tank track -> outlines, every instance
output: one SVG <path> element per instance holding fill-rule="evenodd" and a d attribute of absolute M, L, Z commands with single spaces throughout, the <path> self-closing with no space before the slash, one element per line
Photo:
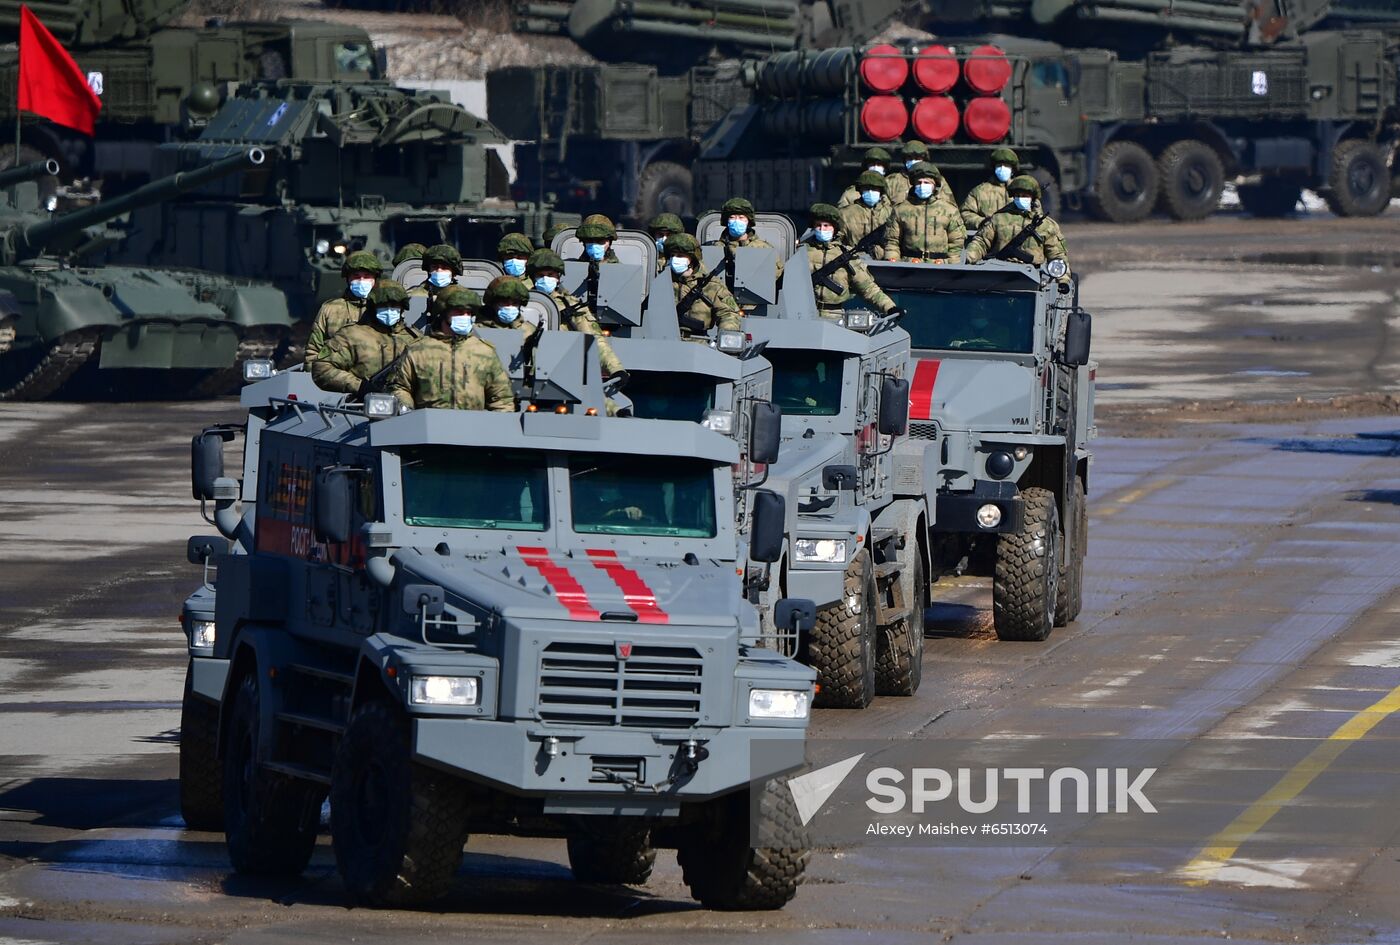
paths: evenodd
<path fill-rule="evenodd" d="M 12 324 L 0 324 L 0 356 L 10 351 L 17 336 L 17 328 Z"/>
<path fill-rule="evenodd" d="M 239 342 L 233 366 L 212 371 L 193 385 L 189 394 L 194 397 L 214 397 L 236 390 L 242 379 L 242 366 L 245 361 L 253 359 L 271 359 L 285 338 L 285 332 L 274 328 L 255 327 L 250 329 Z"/>
<path fill-rule="evenodd" d="M 294 325 L 287 337 L 285 347 L 277 355 L 277 366 L 279 370 L 285 370 L 303 363 L 311 329 L 311 325 L 308 321 Z"/>
<path fill-rule="evenodd" d="M 52 395 L 80 368 L 98 351 L 101 339 L 101 330 L 97 328 L 88 328 L 66 334 L 59 338 L 36 365 L 15 383 L 0 390 L 0 401 L 36 401 Z"/>

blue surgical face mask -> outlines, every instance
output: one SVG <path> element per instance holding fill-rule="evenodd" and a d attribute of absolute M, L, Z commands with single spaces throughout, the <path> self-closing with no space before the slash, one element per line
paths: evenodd
<path fill-rule="evenodd" d="M 503 268 L 506 274 L 515 277 L 519 277 L 525 274 L 526 266 L 526 260 L 518 258 L 508 258 L 503 261 Z"/>
<path fill-rule="evenodd" d="M 1022 212 L 1029 212 L 1032 205 L 1032 198 L 1028 196 L 1017 196 L 1012 199 L 1015 207 Z"/>
<path fill-rule="evenodd" d="M 919 163 L 919 159 L 909 159 L 904 162 L 904 164 L 906 171 L 912 169 L 915 164 Z"/>
<path fill-rule="evenodd" d="M 428 274 L 428 281 L 435 287 L 441 288 L 449 284 L 452 280 L 452 275 L 450 271 L 446 270 L 434 270 Z"/>
<path fill-rule="evenodd" d="M 731 236 L 736 238 L 744 236 L 748 232 L 749 223 L 747 219 L 743 217 L 735 217 L 727 221 L 727 228 L 728 232 Z"/>
<path fill-rule="evenodd" d="M 994 169 L 994 174 L 997 180 L 1002 183 L 1006 183 L 1011 179 L 1012 173 L 1012 167 L 1005 165 L 997 165 Z"/>
<path fill-rule="evenodd" d="M 376 310 L 375 315 L 379 322 L 389 327 L 396 325 L 402 318 L 403 314 L 402 310 L 392 307 L 384 307 Z"/>
<path fill-rule="evenodd" d="M 475 322 L 475 318 L 472 314 L 455 315 L 450 318 L 450 329 L 453 334 L 460 336 L 470 335 L 473 330 Z"/>
<path fill-rule="evenodd" d="M 542 275 L 536 278 L 534 282 L 535 289 L 545 294 L 550 294 L 554 292 L 558 285 L 558 277 Z"/>
<path fill-rule="evenodd" d="M 670 260 L 670 265 L 673 272 L 679 275 L 686 273 L 691 267 L 691 263 L 688 257 L 682 256 L 673 256 Z"/>
<path fill-rule="evenodd" d="M 866 170 L 882 175 L 885 175 L 886 169 L 883 165 L 875 164 L 867 167 Z"/>
<path fill-rule="evenodd" d="M 927 199 L 931 197 L 934 191 L 934 186 L 930 183 L 918 183 L 913 187 L 913 191 L 916 197 L 920 199 Z"/>
<path fill-rule="evenodd" d="M 605 258 L 606 252 L 606 247 L 600 243 L 587 243 L 584 245 L 585 253 L 589 260 L 596 262 L 600 262 Z"/>
<path fill-rule="evenodd" d="M 831 242 L 835 234 L 834 228 L 819 228 L 814 229 L 814 235 L 817 240 L 822 243 L 827 243 Z"/>
<path fill-rule="evenodd" d="M 520 310 L 518 306 L 500 306 L 497 310 L 497 316 L 498 320 L 506 324 L 512 324 L 519 318 Z"/>
<path fill-rule="evenodd" d="M 352 295 L 357 298 L 362 299 L 366 298 L 373 287 L 375 283 L 373 279 L 365 279 L 352 279 L 349 283 L 349 290 Z"/>
<path fill-rule="evenodd" d="M 655 243 L 658 253 L 665 253 L 665 237 L 660 237 L 655 239 Z"/>
<path fill-rule="evenodd" d="M 879 191 L 873 190 L 866 190 L 861 192 L 861 201 L 868 207 L 874 208 L 879 202 L 881 195 Z"/>

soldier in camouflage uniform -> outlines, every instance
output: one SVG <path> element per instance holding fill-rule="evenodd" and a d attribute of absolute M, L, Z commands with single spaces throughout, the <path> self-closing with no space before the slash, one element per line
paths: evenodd
<path fill-rule="evenodd" d="M 359 322 L 364 311 L 365 301 L 382 271 L 382 263 L 371 251 L 359 250 L 349 254 L 342 266 L 341 273 L 346 286 L 341 296 L 324 302 L 317 311 L 308 338 L 304 359 L 305 368 L 310 371 L 328 341 L 344 327 Z"/>
<path fill-rule="evenodd" d="M 421 259 L 427 248 L 424 244 L 413 242 L 405 245 L 398 250 L 392 259 L 391 266 L 395 268 L 404 262 L 411 259 Z"/>
<path fill-rule="evenodd" d="M 378 281 L 368 297 L 365 311 L 361 321 L 341 329 L 325 346 L 320 357 L 312 364 L 312 378 L 322 390 L 363 395 L 370 392 L 368 381 L 388 366 L 420 336 L 403 318 L 409 303 L 408 294 L 397 281 L 385 278 Z"/>
<path fill-rule="evenodd" d="M 854 247 L 875 233 L 864 250 L 876 260 L 884 259 L 885 229 L 893 213 L 893 206 L 886 196 L 887 179 L 871 172 L 865 172 L 858 178 L 857 185 L 862 195 L 859 201 L 841 208 L 839 224 L 846 243 Z"/>
<path fill-rule="evenodd" d="M 591 214 L 584 218 L 574 235 L 584 244 L 584 254 L 578 257 L 579 261 L 606 263 L 620 263 L 619 259 L 612 248 L 612 244 L 617 238 L 616 226 L 605 214 Z M 595 260 L 589 252 L 598 253 L 587 249 L 590 242 L 602 245 L 601 256 Z"/>
<path fill-rule="evenodd" d="M 612 349 L 594 314 L 584 301 L 563 290 L 559 285 L 559 279 L 564 270 L 564 261 L 551 250 L 541 249 L 534 252 L 527 265 L 527 275 L 533 281 L 533 289 L 550 296 L 560 311 L 560 329 L 578 331 L 594 336 L 597 340 L 601 370 L 610 377 L 623 369 L 620 360 Z"/>
<path fill-rule="evenodd" d="M 700 248 L 694 237 L 683 233 L 667 238 L 665 247 L 671 273 L 682 337 L 688 340 L 704 342 L 708 340 L 705 334 L 715 327 L 724 330 L 740 330 L 742 326 L 740 310 L 731 292 L 718 277 L 709 278 L 702 272 L 700 262 Z"/>
<path fill-rule="evenodd" d="M 886 179 L 886 193 L 890 198 L 892 203 L 898 203 L 895 197 L 903 198 L 902 192 L 896 195 L 891 188 L 891 183 L 899 176 L 890 174 L 893 159 L 889 151 L 882 147 L 876 146 L 867 150 L 862 161 L 861 173 L 874 173 Z M 837 203 L 838 209 L 860 201 L 860 189 L 858 184 L 853 184 L 843 192 Z"/>
<path fill-rule="evenodd" d="M 564 223 L 555 223 L 548 227 L 542 235 L 542 242 L 546 248 L 550 247 L 556 236 L 565 231 L 574 228 L 574 224 Z"/>
<path fill-rule="evenodd" d="M 887 294 L 879 287 L 858 255 L 850 253 L 849 257 L 821 280 L 813 280 L 813 290 L 822 317 L 838 321 L 842 317 L 845 304 L 857 294 L 882 314 L 887 315 L 896 311 L 896 306 Z M 810 271 L 816 273 L 850 251 L 851 247 L 836 240 L 837 229 L 845 212 L 830 204 L 816 203 L 810 209 L 810 224 L 813 234 L 806 246 Z M 836 290 L 826 284 L 828 279 L 836 285 Z"/>
<path fill-rule="evenodd" d="M 528 259 L 534 251 L 534 246 L 528 237 L 521 233 L 508 233 L 498 243 L 496 251 L 498 260 L 507 276 L 514 277 L 524 284 Z"/>
<path fill-rule="evenodd" d="M 966 262 L 973 263 L 989 258 L 1028 263 L 1040 266 L 1051 260 L 1065 260 L 1066 272 L 1059 281 L 1067 283 L 1070 279 L 1066 244 L 1058 224 L 1039 210 L 1037 203 L 1040 196 L 1040 186 L 1033 177 L 1023 175 L 1012 179 L 1007 187 L 1012 201 L 983 223 L 967 246 Z"/>
<path fill-rule="evenodd" d="M 976 185 L 968 194 L 961 205 L 960 212 L 968 233 L 973 234 L 987 220 L 1010 202 L 1007 185 L 1019 168 L 1019 161 L 1014 151 L 1008 148 L 997 148 L 989 156 L 990 179 Z"/>
<path fill-rule="evenodd" d="M 719 245 L 724 247 L 727 255 L 739 248 L 767 248 L 776 250 L 776 277 L 781 280 L 784 263 L 783 253 L 770 243 L 758 236 L 754 228 L 756 212 L 751 202 L 744 198 L 731 198 L 722 205 L 720 213 L 725 227 L 719 239 L 706 245 Z M 734 287 L 728 286 L 731 292 Z"/>
<path fill-rule="evenodd" d="M 513 391 L 508 374 L 492 345 L 474 334 L 475 318 L 481 307 L 481 299 L 476 293 L 462 286 L 451 285 L 441 289 L 433 301 L 433 320 L 430 334 L 412 344 L 389 377 L 385 388 L 403 404 L 416 408 L 448 408 L 508 412 L 515 411 Z"/>
<path fill-rule="evenodd" d="M 657 274 L 665 269 L 667 265 L 664 242 L 668 237 L 684 233 L 685 229 L 682 221 L 677 215 L 670 213 L 661 213 L 654 217 L 648 224 L 648 231 L 655 242 L 657 253 Z"/>
<path fill-rule="evenodd" d="M 529 288 L 523 281 L 506 274 L 494 279 L 488 284 L 484 296 L 484 305 L 481 318 L 480 327 L 510 329 L 524 332 L 527 338 L 538 329 L 523 316 L 523 310 L 529 299 Z"/>
<path fill-rule="evenodd" d="M 909 172 L 914 183 L 907 201 L 896 206 L 886 232 L 885 259 L 892 261 L 943 263 L 960 261 L 966 232 L 958 210 L 950 204 L 937 201 L 936 192 L 944 185 L 941 173 L 933 164 L 919 162 Z"/>
<path fill-rule="evenodd" d="M 462 271 L 462 262 L 460 252 L 449 244 L 437 244 L 425 251 L 421 263 L 428 276 L 426 281 L 409 292 L 410 296 L 425 296 L 430 299 L 429 306 L 431 311 L 433 300 L 441 289 L 453 284 Z"/>

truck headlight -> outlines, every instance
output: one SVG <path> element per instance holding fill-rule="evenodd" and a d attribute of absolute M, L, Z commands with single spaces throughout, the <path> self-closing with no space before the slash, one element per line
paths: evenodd
<path fill-rule="evenodd" d="M 988 529 L 997 527 L 1000 523 L 1002 519 L 1002 511 L 997 505 L 991 504 L 986 504 L 979 508 L 976 515 L 977 521 L 980 526 Z"/>
<path fill-rule="evenodd" d="M 216 635 L 216 623 L 212 620 L 191 619 L 190 624 L 191 646 L 198 648 L 211 648 L 215 645 Z"/>
<path fill-rule="evenodd" d="M 810 697 L 806 691 L 778 689 L 755 689 L 750 691 L 748 714 L 751 719 L 783 719 L 798 720 L 808 718 L 810 711 Z"/>
<path fill-rule="evenodd" d="M 845 563 L 847 553 L 845 540 L 824 539 L 797 539 L 794 544 L 794 552 L 797 561 L 819 562 L 826 563 Z"/>
<path fill-rule="evenodd" d="M 370 393 L 364 397 L 364 406 L 366 416 L 373 419 L 380 419 L 396 416 L 398 403 L 394 395 L 379 393 Z"/>
<path fill-rule="evenodd" d="M 474 677 L 430 676 L 412 676 L 410 690 L 410 703 L 417 705 L 444 706 L 476 706 L 479 701 L 479 680 Z"/>
<path fill-rule="evenodd" d="M 747 340 L 746 333 L 742 331 L 730 330 L 720 330 L 717 335 L 716 348 L 720 351 L 726 353 L 739 353 L 744 350 Z"/>
<path fill-rule="evenodd" d="M 1053 278 L 1060 279 L 1067 273 L 1068 269 L 1066 262 L 1062 259 L 1053 259 L 1046 263 L 1045 268 L 1047 273 Z"/>
<path fill-rule="evenodd" d="M 871 312 L 862 310 L 848 312 L 845 321 L 845 327 L 852 330 L 861 331 L 867 331 L 872 327 L 873 321 L 873 316 Z"/>
<path fill-rule="evenodd" d="M 733 435 L 735 414 L 731 411 L 712 409 L 705 412 L 702 422 L 702 426 L 715 432 L 727 435 Z"/>
<path fill-rule="evenodd" d="M 271 360 L 261 359 L 250 359 L 243 362 L 242 367 L 242 375 L 245 383 L 250 383 L 271 378 L 274 373 L 274 365 Z"/>

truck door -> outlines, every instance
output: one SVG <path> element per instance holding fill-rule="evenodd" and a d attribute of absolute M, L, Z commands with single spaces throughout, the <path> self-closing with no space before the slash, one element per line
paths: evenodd
<path fill-rule="evenodd" d="M 1032 60 L 1027 80 L 1027 138 L 1029 142 L 1046 144 L 1057 150 L 1077 147 L 1083 143 L 1083 124 L 1075 93 L 1077 64 L 1068 59 L 1055 58 Z"/>

